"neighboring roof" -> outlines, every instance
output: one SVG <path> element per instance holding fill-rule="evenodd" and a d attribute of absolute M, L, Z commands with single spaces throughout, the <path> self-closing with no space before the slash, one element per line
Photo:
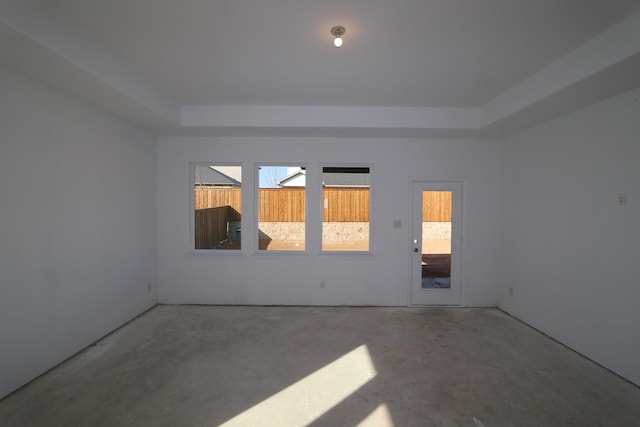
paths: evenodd
<path fill-rule="evenodd" d="M 241 187 L 241 182 L 219 171 L 212 166 L 206 165 L 195 165 L 195 184 L 210 186 L 226 186 Z"/>
<path fill-rule="evenodd" d="M 328 187 L 335 187 L 339 186 L 348 187 L 369 187 L 369 174 L 342 174 L 338 173 L 336 174 L 323 174 L 323 186 Z"/>
<path fill-rule="evenodd" d="M 369 187 L 369 176 L 362 174 L 337 174 L 327 174 L 322 176 L 322 185 L 325 187 Z"/>
<path fill-rule="evenodd" d="M 370 177 L 369 168 L 353 167 L 355 168 L 341 168 L 337 167 L 333 168 L 328 168 L 324 167 L 322 176 L 323 186 L 328 187 L 366 187 L 370 186 Z"/>
<path fill-rule="evenodd" d="M 210 165 L 210 167 L 240 183 L 242 182 L 242 166 L 238 165 Z"/>
<path fill-rule="evenodd" d="M 325 168 L 322 177 L 322 182 L 324 187 L 369 187 L 370 183 L 370 174 L 368 168 L 335 168 Z M 306 174 L 304 170 L 299 170 L 276 182 L 279 187 L 292 187 L 305 185 Z"/>
<path fill-rule="evenodd" d="M 305 170 L 297 170 L 291 174 L 286 177 L 280 180 L 276 182 L 279 187 L 294 186 L 298 186 L 295 184 L 302 184 L 299 186 L 304 186 L 306 181 L 306 174 Z"/>

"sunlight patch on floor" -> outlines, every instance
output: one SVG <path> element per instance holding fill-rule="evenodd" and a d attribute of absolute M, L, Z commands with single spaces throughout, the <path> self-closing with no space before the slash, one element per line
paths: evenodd
<path fill-rule="evenodd" d="M 377 373 L 366 345 L 362 345 L 311 374 L 222 424 L 223 427 L 232 427 L 266 425 L 289 426 L 304 426 L 309 424 L 320 417 L 374 378 Z M 385 416 L 390 420 L 386 406 L 381 405 L 366 418 L 361 425 L 378 425 L 393 426 L 393 424 L 372 424 L 373 417 L 380 418 Z"/>
<path fill-rule="evenodd" d="M 356 427 L 394 427 L 391 415 L 386 404 L 381 404 L 372 412 L 361 422 Z"/>

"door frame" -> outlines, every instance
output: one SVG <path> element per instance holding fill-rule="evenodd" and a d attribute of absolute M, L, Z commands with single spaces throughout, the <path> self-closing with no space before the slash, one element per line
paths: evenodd
<path fill-rule="evenodd" d="M 410 184 L 410 205 L 408 246 L 410 271 L 409 275 L 408 306 L 462 306 L 463 287 L 462 274 L 462 233 L 464 217 L 464 179 L 411 179 Z M 419 255 L 413 251 L 416 246 L 412 241 L 417 238 L 419 247 L 422 248 L 422 195 L 418 203 L 416 195 L 418 189 L 421 195 L 423 191 L 452 191 L 452 218 L 451 289 L 421 289 L 422 278 L 421 269 L 417 267 L 417 260 L 422 261 L 422 249 L 419 250 Z"/>

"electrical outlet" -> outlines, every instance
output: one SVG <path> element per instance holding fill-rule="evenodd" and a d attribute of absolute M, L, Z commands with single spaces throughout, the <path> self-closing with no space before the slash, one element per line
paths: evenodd
<path fill-rule="evenodd" d="M 326 283 L 323 279 L 321 282 L 320 280 L 320 288 L 324 289 L 326 287 Z"/>
<path fill-rule="evenodd" d="M 147 285 L 148 292 L 151 292 L 152 288 L 152 283 L 150 282 L 148 282 Z"/>
<path fill-rule="evenodd" d="M 627 202 L 627 194 L 625 193 L 619 193 L 618 196 L 618 206 L 626 206 Z"/>
<path fill-rule="evenodd" d="M 509 286 L 508 291 L 509 296 L 513 296 L 513 289 L 514 288 L 510 287 Z"/>

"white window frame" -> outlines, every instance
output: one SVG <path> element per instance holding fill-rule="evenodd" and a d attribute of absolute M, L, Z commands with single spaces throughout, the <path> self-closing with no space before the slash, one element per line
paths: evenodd
<path fill-rule="evenodd" d="M 195 192 L 195 172 L 196 166 L 233 166 L 240 167 L 243 179 L 242 184 L 242 197 L 243 205 L 241 215 L 241 230 L 246 226 L 246 219 L 244 202 L 245 198 L 245 186 L 244 181 L 245 179 L 244 166 L 242 162 L 219 162 L 215 161 L 209 162 L 204 162 L 198 161 L 196 162 L 189 162 L 189 169 L 190 177 L 189 181 L 190 189 L 189 218 L 189 248 L 188 253 L 195 255 L 242 255 L 244 248 L 244 239 L 241 238 L 241 245 L 240 249 L 195 249 Z"/>
<path fill-rule="evenodd" d="M 254 207 L 254 221 L 253 221 L 255 233 L 253 238 L 254 254 L 263 256 L 284 255 L 310 255 L 310 231 L 312 230 L 309 215 L 310 210 L 309 182 L 308 178 L 309 166 L 308 162 L 256 162 L 253 169 L 254 175 L 254 195 L 253 199 Z M 259 243 L 260 232 L 259 223 L 259 208 L 260 178 L 260 167 L 298 167 L 306 169 L 305 178 L 305 216 L 304 220 L 305 228 L 305 245 L 304 250 L 259 250 Z"/>
<path fill-rule="evenodd" d="M 357 255 L 364 256 L 374 254 L 374 193 L 374 163 L 320 163 L 320 172 L 319 170 L 320 181 L 318 184 L 320 187 L 320 204 L 319 208 L 320 214 L 320 254 L 333 256 L 350 255 Z M 322 249 L 322 231 L 324 223 L 323 218 L 324 201 L 323 198 L 323 184 L 322 179 L 324 172 L 324 168 L 369 168 L 369 247 L 367 251 L 330 251 Z"/>

